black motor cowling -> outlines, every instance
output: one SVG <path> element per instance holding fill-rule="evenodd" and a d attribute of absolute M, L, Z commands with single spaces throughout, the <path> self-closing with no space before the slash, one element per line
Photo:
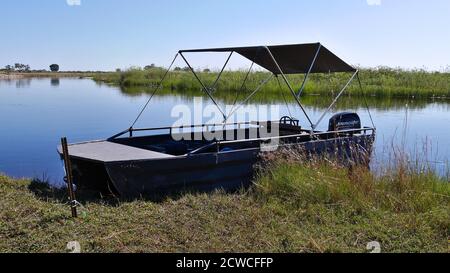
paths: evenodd
<path fill-rule="evenodd" d="M 335 115 L 330 119 L 329 124 L 329 131 L 331 132 L 347 130 L 361 129 L 361 122 L 360 118 L 356 113 L 344 112 L 343 113 L 339 113 Z"/>

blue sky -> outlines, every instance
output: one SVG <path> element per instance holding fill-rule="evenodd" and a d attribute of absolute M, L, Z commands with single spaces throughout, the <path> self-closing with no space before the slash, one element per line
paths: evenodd
<path fill-rule="evenodd" d="M 351 64 L 372 67 L 382 65 L 407 68 L 427 68 L 431 70 L 441 70 L 450 65 L 450 0 L 382 0 L 380 5 L 369 5 L 367 1 L 376 3 L 381 0 L 312 0 L 308 1 L 290 0 L 208 0 L 146 0 L 2 0 L 0 11 L 1 40 L 0 47 L 0 67 L 17 62 L 30 64 L 33 69 L 47 68 L 50 63 L 58 63 L 63 70 L 112 70 L 116 68 L 124 68 L 134 65 L 141 66 L 152 63 L 166 67 L 178 49 L 206 47 L 314 42 L 319 41 Z M 211 68 L 219 67 L 219 59 L 198 58 L 193 65 L 197 67 L 206 67 L 208 61 L 212 61 Z M 240 59 L 231 65 L 243 68 L 244 63 Z M 80 1 L 80 5 L 68 5 L 67 1 L 72 2 Z"/>

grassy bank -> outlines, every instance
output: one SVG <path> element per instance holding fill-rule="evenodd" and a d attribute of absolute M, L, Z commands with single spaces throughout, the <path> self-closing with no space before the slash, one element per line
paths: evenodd
<path fill-rule="evenodd" d="M 82 199 L 81 217 L 75 220 L 70 218 L 64 195 L 59 191 L 28 180 L 17 181 L 4 177 L 0 178 L 0 252 L 64 252 L 68 241 L 80 241 L 83 252 L 314 252 L 366 252 L 366 244 L 374 240 L 380 242 L 383 252 L 449 252 L 448 243 L 450 227 L 450 185 L 429 172 L 419 172 L 402 167 L 376 179 L 366 170 L 360 169 L 348 170 L 330 163 L 318 162 L 300 164 L 277 159 L 261 172 L 254 187 L 246 192 L 227 194 L 219 192 L 208 194 L 191 194 L 157 203 L 139 199 L 132 202 Z"/>
<path fill-rule="evenodd" d="M 427 72 L 422 70 L 415 70 L 409 71 L 398 69 L 378 68 L 376 69 L 361 69 L 361 76 L 364 92 L 368 96 L 391 97 L 406 97 L 425 98 L 450 97 L 450 73 Z M 95 75 L 94 80 L 123 87 L 132 92 L 134 87 L 156 86 L 165 71 L 159 67 L 147 70 L 133 69 L 122 72 L 115 72 Z M 350 75 L 340 73 L 331 75 L 311 75 L 304 92 L 305 95 L 317 94 L 336 95 L 350 77 Z M 190 72 L 182 71 L 177 71 L 170 74 L 164 85 L 164 92 L 177 92 L 184 93 L 189 92 L 196 95 L 200 94 L 200 86 Z M 223 99 L 235 96 L 234 92 L 240 94 L 241 85 L 246 73 L 242 71 L 226 71 L 217 86 L 217 96 Z M 270 74 L 261 72 L 255 72 L 250 75 L 247 89 L 252 90 Z M 264 89 L 264 93 L 267 98 L 280 96 L 277 80 L 271 80 Z M 200 78 L 210 85 L 215 81 L 217 73 L 211 72 L 199 72 Z M 356 80 L 348 89 L 348 94 L 354 96 L 362 95 Z M 303 79 L 303 75 L 290 75 L 289 79 L 294 86 L 300 86 Z"/>

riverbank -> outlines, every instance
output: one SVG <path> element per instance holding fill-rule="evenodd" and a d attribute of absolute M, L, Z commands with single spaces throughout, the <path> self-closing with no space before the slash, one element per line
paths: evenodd
<path fill-rule="evenodd" d="M 448 240 L 450 233 L 450 184 L 429 172 L 420 172 L 404 167 L 393 170 L 381 177 L 374 177 L 366 169 L 355 169 L 351 172 L 331 163 L 316 162 L 299 164 L 300 163 L 278 160 L 262 171 L 252 189 L 233 194 L 219 192 L 208 194 L 188 194 L 156 203 L 145 200 L 127 201 L 96 199 L 80 197 L 83 207 L 79 209 L 81 216 L 77 219 L 71 219 L 64 191 L 53 189 L 41 183 L 0 177 L 0 252 L 64 252 L 68 241 L 79 241 L 83 252 L 366 252 L 367 242 L 376 241 L 380 243 L 382 252 L 449 252 Z"/>
<path fill-rule="evenodd" d="M 356 97 L 364 95 L 368 97 L 391 98 L 450 99 L 450 73 L 430 72 L 422 70 L 406 70 L 386 68 L 377 68 L 375 69 L 361 69 L 360 73 L 363 89 L 362 93 L 356 80 L 348 87 L 346 95 Z M 121 87 L 122 91 L 130 94 L 141 93 L 152 93 L 154 87 L 158 85 L 165 71 L 161 68 L 157 67 L 145 70 L 137 68 L 116 72 L 34 72 L 20 73 L 16 72 L 10 73 L 0 72 L 0 79 L 9 80 L 28 78 L 56 78 L 61 77 L 84 78 L 91 78 L 98 83 L 103 83 Z M 222 80 L 218 82 L 214 95 L 227 102 L 234 102 L 236 98 L 243 99 L 263 81 L 270 75 L 264 72 L 254 72 L 249 75 L 246 87 L 242 90 L 242 83 L 247 71 L 225 71 L 222 76 Z M 315 74 L 311 76 L 305 87 L 303 95 L 320 95 L 335 96 L 345 84 L 351 75 L 338 73 L 330 75 Z M 160 93 L 171 94 L 187 94 L 193 96 L 202 96 L 201 87 L 189 71 L 179 70 L 169 74 Z M 281 94 L 277 80 L 273 80 L 268 82 L 254 98 L 262 100 L 279 99 L 283 96 L 283 100 L 294 101 L 283 84 L 283 90 Z M 217 76 L 217 72 L 205 72 L 197 71 L 200 77 L 206 84 L 212 84 Z M 303 75 L 288 75 L 289 79 L 294 86 L 300 85 L 303 80 Z"/>
<path fill-rule="evenodd" d="M 92 78 L 96 75 L 100 75 L 109 72 L 14 72 L 8 73 L 4 72 L 0 72 L 0 80 L 13 80 L 31 78 Z"/>
<path fill-rule="evenodd" d="M 13 74 L 1 73 L 0 71 L 0 80 L 13 80 L 22 79 L 25 78 L 21 75 Z"/>
<path fill-rule="evenodd" d="M 367 96 L 382 97 L 425 98 L 450 98 L 450 73 L 429 72 L 422 70 L 406 70 L 386 68 L 379 68 L 375 69 L 361 69 L 360 73 L 363 89 L 362 93 L 356 80 L 348 88 L 347 94 L 353 96 L 359 96 L 363 94 Z M 132 69 L 121 72 L 114 72 L 94 75 L 94 81 L 110 84 L 122 87 L 126 91 L 135 92 L 137 87 L 147 87 L 157 86 L 165 70 L 161 68 L 153 68 L 148 70 Z M 319 94 L 336 95 L 349 79 L 351 75 L 340 73 L 330 75 L 316 74 L 310 76 L 305 88 L 304 95 L 315 95 Z M 201 94 L 201 87 L 189 71 L 175 71 L 169 75 L 163 86 L 163 92 L 172 92 Z M 246 71 L 226 71 L 222 76 L 222 80 L 218 82 L 215 94 L 218 98 L 234 97 L 240 93 L 242 81 L 246 76 Z M 249 77 L 246 90 L 252 90 L 270 74 L 264 72 L 252 72 Z M 262 89 L 265 97 L 280 97 L 279 85 L 276 80 L 272 80 Z M 199 72 L 199 76 L 205 83 L 212 84 L 218 75 L 214 72 Z M 300 86 L 304 75 L 288 75 L 289 79 L 294 86 Z M 284 87 L 287 100 L 291 98 Z M 151 87 L 146 91 L 151 92 Z"/>

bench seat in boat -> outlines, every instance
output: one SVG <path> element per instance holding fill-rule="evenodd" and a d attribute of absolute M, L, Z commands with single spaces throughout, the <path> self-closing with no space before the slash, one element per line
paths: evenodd
<path fill-rule="evenodd" d="M 69 148 L 68 148 L 70 156 L 91 160 L 103 162 L 114 162 L 121 161 L 138 160 L 161 159 L 174 157 L 174 156 L 166 154 L 121 144 L 116 143 L 108 141 L 98 141 L 94 142 L 89 142 L 69 145 Z M 61 154 L 61 147 L 58 147 L 58 150 Z"/>

